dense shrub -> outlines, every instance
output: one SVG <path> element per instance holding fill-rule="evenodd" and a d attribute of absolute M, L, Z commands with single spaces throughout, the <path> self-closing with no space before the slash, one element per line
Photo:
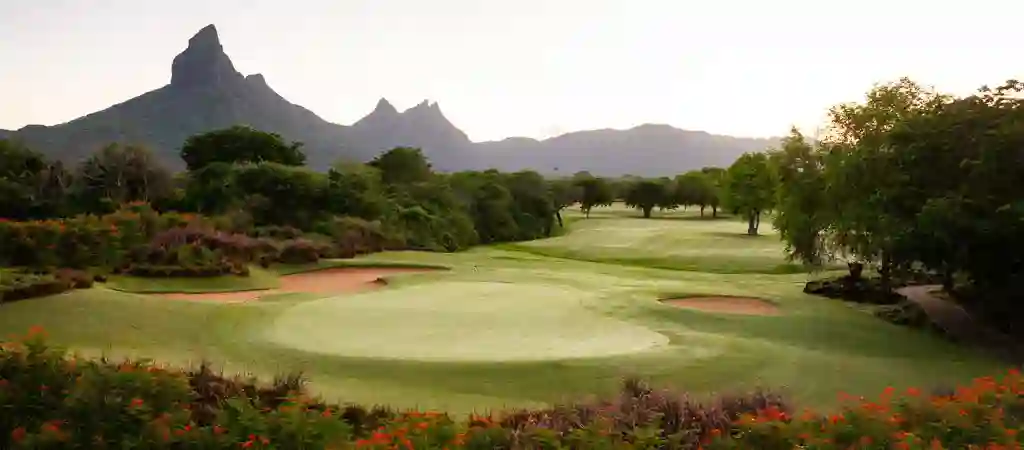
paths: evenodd
<path fill-rule="evenodd" d="M 74 448 L 213 448 L 520 449 L 832 449 L 1019 448 L 1024 416 L 1024 381 L 1016 370 L 1001 379 L 979 378 L 969 387 L 928 395 L 913 387 L 901 395 L 889 387 L 877 401 L 845 397 L 840 411 L 827 415 L 795 410 L 778 396 L 765 393 L 700 402 L 686 396 L 657 390 L 635 380 L 626 380 L 619 396 L 611 400 L 471 416 L 461 420 L 442 413 L 331 405 L 307 396 L 302 376 L 284 376 L 267 385 L 242 377 L 223 377 L 205 364 L 193 370 L 183 371 L 133 361 L 79 360 L 44 344 L 41 329 L 32 329 L 26 339 L 0 346 L 0 447 L 19 449 Z"/>
<path fill-rule="evenodd" d="M 823 296 L 829 298 L 859 303 L 889 305 L 896 304 L 903 300 L 902 296 L 884 287 L 879 278 L 863 277 L 854 277 L 847 275 L 831 279 L 815 280 L 806 283 L 803 292 L 810 294 Z"/>
<path fill-rule="evenodd" d="M 277 226 L 271 225 L 269 226 L 265 226 L 255 227 L 250 233 L 251 236 L 285 240 L 288 239 L 295 239 L 303 236 L 302 230 L 289 226 Z"/>
<path fill-rule="evenodd" d="M 236 267 L 229 264 L 221 264 L 202 266 L 196 266 L 186 267 L 170 265 L 133 264 L 124 272 L 129 275 L 141 277 L 166 278 L 176 277 L 189 278 L 215 277 L 232 274 L 248 275 L 248 271 L 239 269 L 239 273 L 236 273 Z"/>
<path fill-rule="evenodd" d="M 820 449 L 874 448 L 913 449 L 998 449 L 1019 448 L 1024 439 L 1020 432 L 1024 426 L 1024 380 L 1017 370 L 1012 370 L 1000 379 L 990 377 L 976 378 L 970 386 L 961 387 L 948 394 L 926 395 L 919 389 L 911 388 L 902 393 L 888 387 L 876 400 L 843 396 L 843 405 L 839 412 L 822 416 L 806 411 L 794 417 L 782 411 L 769 408 L 743 418 L 730 430 L 724 430 L 716 440 L 704 448 L 715 449 L 753 448 L 770 449 L 814 448 Z"/>
<path fill-rule="evenodd" d="M 385 249 L 394 249 L 401 248 L 400 244 L 396 238 L 388 236 L 380 222 L 376 221 L 368 221 L 353 217 L 337 217 L 329 221 L 320 223 L 316 226 L 315 231 L 330 238 L 335 253 L 334 257 L 341 258 L 350 258 L 358 255 L 381 251 Z"/>
<path fill-rule="evenodd" d="M 282 243 L 279 259 L 280 262 L 288 264 L 301 264 L 314 263 L 318 261 L 322 252 L 327 252 L 327 244 L 321 243 L 319 244 L 313 241 L 305 239 L 288 240 Z"/>
<path fill-rule="evenodd" d="M 136 362 L 114 364 L 104 361 L 85 361 L 69 358 L 62 352 L 47 348 L 40 339 L 41 330 L 33 330 L 25 343 L 7 344 L 0 354 L 0 443 L 3 448 L 28 449 L 85 448 L 323 448 L 333 444 L 339 445 L 350 439 L 349 427 L 331 412 L 308 408 L 302 398 L 286 392 L 275 409 L 260 409 L 244 396 L 236 395 L 222 399 L 203 423 L 197 422 L 196 417 L 212 411 L 199 407 L 206 401 L 190 383 L 192 374 Z"/>
<path fill-rule="evenodd" d="M 72 289 L 83 289 L 92 288 L 94 281 L 94 276 L 88 272 L 81 270 L 63 268 L 55 271 L 53 275 L 56 279 L 67 283 L 68 287 Z"/>

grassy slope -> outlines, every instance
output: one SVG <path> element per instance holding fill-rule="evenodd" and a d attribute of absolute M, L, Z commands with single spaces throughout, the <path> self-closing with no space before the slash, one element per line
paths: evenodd
<path fill-rule="evenodd" d="M 105 285 L 109 289 L 133 293 L 184 293 L 241 291 L 273 289 L 279 286 L 275 273 L 252 266 L 249 277 L 230 276 L 181 278 L 149 278 L 126 276 L 111 276 Z"/>
<path fill-rule="evenodd" d="M 931 336 L 887 324 L 843 304 L 801 294 L 805 274 L 731 274 L 665 270 L 578 261 L 492 247 L 455 254 L 395 252 L 358 259 L 449 266 L 453 271 L 395 277 L 387 289 L 346 299 L 312 300 L 307 296 L 282 297 L 271 302 L 231 305 L 171 301 L 98 289 L 0 306 L 0 332 L 21 332 L 34 323 L 48 327 L 56 341 L 94 352 L 143 355 L 178 364 L 206 357 L 231 369 L 267 376 L 287 370 L 303 370 L 313 379 L 313 388 L 330 397 L 361 402 L 467 410 L 501 406 L 524 406 L 612 391 L 621 375 L 638 374 L 661 384 L 701 393 L 749 388 L 756 385 L 782 387 L 798 400 L 813 406 L 830 406 L 839 390 L 855 394 L 875 393 L 887 386 L 927 386 L 948 384 L 998 370 L 998 365 Z M 541 354 L 540 346 L 563 332 L 583 341 L 606 328 L 599 315 L 651 329 L 669 338 L 669 344 L 650 351 L 602 358 L 507 362 L 466 361 L 440 362 L 388 360 L 357 357 L 378 346 L 384 354 L 454 357 L 450 346 L 462 347 L 462 356 L 500 351 L 516 344 Z M 752 295 L 777 301 L 785 315 L 778 317 L 727 316 L 676 309 L 657 303 L 657 298 L 678 293 Z M 689 242 L 692 247 L 706 246 L 705 255 L 722 254 L 721 241 L 692 238 L 707 231 L 700 222 L 677 220 L 681 227 L 659 228 L 663 242 Z M 624 231 L 588 235 L 593 246 L 612 246 L 639 228 L 651 232 L 647 220 L 591 219 L 615 224 Z M 310 353 L 289 348 L 298 339 L 348 353 L 349 357 Z M 515 283 L 499 290 L 472 295 L 472 283 Z M 742 223 L 719 221 L 722 233 L 743 233 Z M 632 257 L 648 257 L 664 245 L 633 248 Z M 578 317 L 583 326 L 566 328 L 567 317 Z M 745 259 L 742 249 L 730 247 L 726 252 Z M 556 239 L 537 243 L 559 248 Z M 752 260 L 769 261 L 756 250 Z M 422 303 L 404 308 L 400 300 Z M 712 268 L 720 261 L 709 257 Z"/>
<path fill-rule="evenodd" d="M 106 288 L 131 293 L 194 293 L 260 290 L 272 289 L 278 287 L 278 276 L 328 269 L 350 267 L 403 267 L 446 269 L 444 266 L 383 261 L 345 260 L 322 260 L 316 263 L 306 264 L 278 264 L 266 269 L 252 266 L 248 277 L 226 276 L 205 278 L 201 277 L 191 278 L 147 278 L 127 276 L 112 276 L 105 285 Z"/>
<path fill-rule="evenodd" d="M 782 248 L 777 235 L 766 221 L 760 230 L 761 236 L 749 236 L 745 234 L 745 225 L 733 218 L 722 218 L 700 217 L 696 212 L 656 212 L 650 220 L 637 220 L 638 212 L 617 204 L 613 207 L 594 210 L 590 218 L 573 220 L 571 233 L 551 239 L 506 245 L 505 248 L 554 257 L 668 269 L 726 273 L 794 273 L 803 271 L 800 266 L 787 263 L 782 256 Z"/>

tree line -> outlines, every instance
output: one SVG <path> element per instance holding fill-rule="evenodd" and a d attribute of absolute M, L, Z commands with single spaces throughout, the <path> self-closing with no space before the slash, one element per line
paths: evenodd
<path fill-rule="evenodd" d="M 286 226 L 313 233 L 331 234 L 329 228 L 340 215 L 378 222 L 388 231 L 399 235 L 410 248 L 453 251 L 479 243 L 534 239 L 552 234 L 556 212 L 551 186 L 541 175 L 531 171 L 507 173 L 492 171 L 445 174 L 434 172 L 420 149 L 399 147 L 386 152 L 367 163 L 339 161 L 325 173 L 306 168 L 301 143 L 286 142 L 280 135 L 238 126 L 192 136 L 183 143 L 180 153 L 187 169 L 173 174 L 145 147 L 128 144 L 109 144 L 72 168 L 46 158 L 18 142 L 0 140 L 0 217 L 9 220 L 33 220 L 108 213 L 129 202 L 144 201 L 159 211 L 175 211 L 227 217 L 238 222 L 240 228 Z"/>
<path fill-rule="evenodd" d="M 873 87 L 863 102 L 833 106 L 825 136 L 813 143 L 794 129 L 779 148 L 762 156 L 746 155 L 748 162 L 757 159 L 763 173 L 776 184 L 775 193 L 762 204 L 773 211 L 773 223 L 786 244 L 789 258 L 813 265 L 840 259 L 849 262 L 852 276 L 857 277 L 865 265 L 875 266 L 887 290 L 895 273 L 930 272 L 948 290 L 991 316 L 1010 324 L 1018 315 L 1024 266 L 1024 83 L 1012 80 L 996 88 L 983 87 L 974 95 L 959 97 L 943 94 L 905 78 Z"/>

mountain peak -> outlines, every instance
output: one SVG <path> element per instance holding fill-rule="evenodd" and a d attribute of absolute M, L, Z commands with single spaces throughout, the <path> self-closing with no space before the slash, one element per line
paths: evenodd
<path fill-rule="evenodd" d="M 403 114 L 410 114 L 414 116 L 421 116 L 419 115 L 427 116 L 444 117 L 437 102 L 430 102 L 429 100 L 425 100 L 415 106 L 404 111 Z"/>
<path fill-rule="evenodd" d="M 387 99 L 382 97 L 378 102 L 375 107 L 372 113 L 392 115 L 397 114 L 397 110 Z"/>
<path fill-rule="evenodd" d="M 242 75 L 236 71 L 230 59 L 224 52 L 215 26 L 211 24 L 203 28 L 189 40 L 187 48 L 175 57 L 172 64 L 172 72 L 171 85 L 178 87 L 207 86 L 225 83 L 242 79 Z"/>
<path fill-rule="evenodd" d="M 258 74 L 252 74 L 245 76 L 245 80 L 253 84 L 253 85 L 268 86 L 265 78 L 262 74 L 256 73 Z"/>
<path fill-rule="evenodd" d="M 199 30 L 190 40 L 189 43 L 190 46 L 197 45 L 203 45 L 220 46 L 219 36 L 216 28 L 214 24 L 210 24 Z"/>

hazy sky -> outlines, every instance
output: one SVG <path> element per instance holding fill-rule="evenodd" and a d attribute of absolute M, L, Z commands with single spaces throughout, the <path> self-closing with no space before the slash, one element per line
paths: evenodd
<path fill-rule="evenodd" d="M 224 48 L 242 74 L 263 73 L 272 89 L 330 121 L 349 124 L 368 113 L 382 96 L 402 110 L 428 99 L 438 102 L 448 118 L 477 141 L 514 136 L 543 137 L 579 129 L 625 128 L 644 123 L 666 123 L 682 128 L 744 136 L 781 135 L 794 123 L 809 131 L 821 123 L 830 104 L 859 99 L 872 83 L 905 75 L 948 92 L 969 93 L 981 85 L 1024 77 L 1024 0 L 863 0 L 842 2 L 825 0 L 429 0 L 176 0 L 2 0 L 0 20 L 0 128 L 15 129 L 31 123 L 56 125 L 169 83 L 171 61 L 197 30 L 210 23 L 217 25 Z"/>

